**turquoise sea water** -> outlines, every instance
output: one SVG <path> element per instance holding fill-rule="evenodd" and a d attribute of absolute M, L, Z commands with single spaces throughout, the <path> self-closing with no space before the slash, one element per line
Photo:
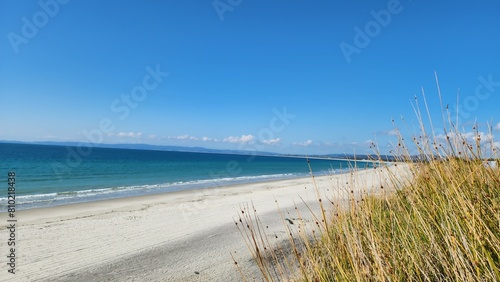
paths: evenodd
<path fill-rule="evenodd" d="M 70 147 L 41 145 L 0 143 L 0 181 L 5 189 L 0 192 L 0 211 L 5 211 L 7 202 L 7 173 L 13 171 L 16 175 L 16 200 L 18 209 L 24 209 L 98 200 L 168 192 L 191 189 L 198 189 L 228 185 L 308 176 L 310 174 L 306 158 L 223 154 L 102 148 L 92 147 Z M 344 172 L 350 165 L 347 161 L 310 159 L 310 163 L 316 176 L 330 173 Z"/>

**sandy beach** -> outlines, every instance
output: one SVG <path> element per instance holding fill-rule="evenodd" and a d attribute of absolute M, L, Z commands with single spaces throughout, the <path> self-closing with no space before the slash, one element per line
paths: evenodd
<path fill-rule="evenodd" d="M 268 226 L 268 235 L 285 241 L 285 226 L 277 211 L 276 201 L 283 212 L 290 211 L 290 218 L 294 217 L 294 205 L 298 206 L 304 217 L 309 215 L 301 200 L 314 207 L 317 200 L 312 177 L 296 179 L 257 183 L 102 201 L 28 210 L 17 212 L 17 248 L 16 275 L 11 275 L 2 270 L 1 281 L 238 281 L 242 280 L 231 258 L 232 254 L 251 280 L 259 275 L 245 244 L 233 221 L 242 207 L 253 203 L 264 224 Z M 321 194 L 334 201 L 338 201 L 346 195 L 346 183 L 353 184 L 354 193 L 380 191 L 380 186 L 387 185 L 387 175 L 378 168 L 358 172 L 331 176 L 317 176 L 315 180 Z M 7 238 L 9 231 L 3 228 L 0 233 L 0 238 Z M 402 171 L 401 166 L 391 166 L 390 171 Z M 2 216 L 2 222 L 6 222 L 5 212 Z M 6 259 L 2 254 L 3 266 Z"/>

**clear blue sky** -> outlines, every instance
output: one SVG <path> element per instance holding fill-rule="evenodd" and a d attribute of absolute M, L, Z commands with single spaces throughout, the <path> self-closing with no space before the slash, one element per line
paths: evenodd
<path fill-rule="evenodd" d="M 87 141 L 107 143 L 139 143 L 233 149 L 251 149 L 287 153 L 371 153 L 366 141 L 376 139 L 384 152 L 388 140 L 393 140 L 391 118 L 395 119 L 399 128 L 401 115 L 411 124 L 415 119 L 410 101 L 424 89 L 436 122 L 441 120 L 434 71 L 438 73 L 444 103 L 449 104 L 454 115 L 459 88 L 463 115 L 459 118 L 467 133 L 476 119 L 487 132 L 486 123 L 497 128 L 495 135 L 500 140 L 500 2 L 496 1 L 311 1 L 298 0 L 276 1 L 225 0 L 209 1 L 58 1 L 54 0 L 24 1 L 0 1 L 0 102 L 0 140 L 43 141 Z"/>

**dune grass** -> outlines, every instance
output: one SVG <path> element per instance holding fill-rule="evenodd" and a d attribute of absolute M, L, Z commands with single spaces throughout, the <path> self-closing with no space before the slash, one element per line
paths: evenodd
<path fill-rule="evenodd" d="M 260 269 L 263 281 L 500 281 L 500 172 L 497 153 L 491 132 L 482 134 L 477 126 L 472 127 L 473 136 L 458 129 L 445 108 L 443 112 L 443 133 L 436 135 L 429 116 L 425 123 L 417 104 L 415 110 L 419 125 L 408 147 L 402 135 L 397 131 L 397 141 L 392 152 L 397 159 L 402 170 L 409 170 L 412 179 L 398 177 L 396 173 L 388 172 L 391 192 L 381 186 L 378 193 L 363 193 L 358 196 L 347 193 L 346 204 L 334 203 L 327 205 L 318 193 L 320 213 L 312 214 L 314 224 L 308 227 L 304 225 L 301 233 L 287 225 L 289 242 L 287 246 L 271 244 L 258 215 L 247 207 L 236 221 L 242 235 Z M 424 124 L 430 124 L 429 134 Z M 389 166 L 381 169 L 389 171 Z M 243 280 L 247 279 L 242 271 Z"/>

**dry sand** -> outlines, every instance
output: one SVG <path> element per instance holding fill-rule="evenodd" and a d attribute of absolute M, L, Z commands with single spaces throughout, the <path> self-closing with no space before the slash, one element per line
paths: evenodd
<path fill-rule="evenodd" d="M 258 273 L 245 244 L 233 221 L 242 206 L 253 203 L 264 224 L 269 226 L 267 232 L 270 237 L 286 240 L 285 227 L 277 211 L 276 200 L 287 217 L 294 218 L 294 204 L 298 205 L 303 217 L 308 214 L 301 200 L 313 206 L 318 206 L 312 178 L 294 179 L 257 183 L 103 201 L 29 210 L 17 212 L 17 263 L 15 276 L 6 272 L 6 244 L 2 244 L 2 266 L 1 281 L 243 281 L 234 265 L 230 253 L 236 258 L 239 264 L 248 275 L 248 280 L 259 279 Z M 346 182 L 355 184 L 352 192 L 371 191 L 381 191 L 380 186 L 387 185 L 387 175 L 378 168 L 348 174 L 316 177 L 316 183 L 321 193 L 335 202 L 351 191 L 346 191 Z M 7 238 L 9 231 L 2 227 L 0 238 Z M 406 170 L 401 166 L 389 168 L 399 173 Z M 2 222 L 6 222 L 6 214 L 2 213 Z"/>

